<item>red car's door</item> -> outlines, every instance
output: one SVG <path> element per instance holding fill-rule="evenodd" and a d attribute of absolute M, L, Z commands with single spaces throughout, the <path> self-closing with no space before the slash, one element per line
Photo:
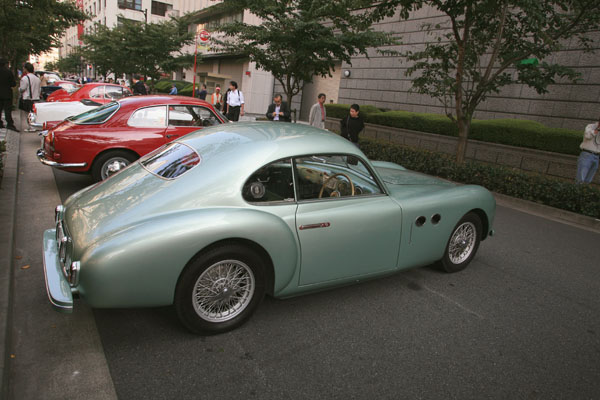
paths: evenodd
<path fill-rule="evenodd" d="M 138 154 L 143 155 L 163 145 L 168 141 L 165 137 L 165 133 L 167 124 L 167 106 L 163 105 L 140 108 L 133 112 L 126 123 L 130 128 L 127 132 L 126 137 L 130 148 L 134 149 Z"/>
<path fill-rule="evenodd" d="M 167 142 L 174 140 L 189 133 L 207 126 L 217 125 L 221 123 L 221 122 L 211 110 L 205 107 L 197 105 L 170 105 L 168 115 L 168 126 L 165 133 L 165 138 Z"/>

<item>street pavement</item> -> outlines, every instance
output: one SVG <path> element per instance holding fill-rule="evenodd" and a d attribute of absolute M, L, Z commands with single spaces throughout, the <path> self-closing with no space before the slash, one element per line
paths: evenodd
<path fill-rule="evenodd" d="M 561 319 L 581 323 L 581 342 L 589 344 L 590 354 L 583 353 L 566 322 L 560 322 L 558 331 L 546 333 L 557 343 L 568 347 L 584 366 L 590 357 L 598 360 L 597 340 L 589 339 L 597 330 L 597 319 L 585 324 L 595 310 L 583 293 L 542 299 L 552 291 L 545 289 L 523 295 L 521 281 L 492 267 L 502 264 L 515 255 L 489 252 L 483 242 L 484 263 L 480 261 L 469 279 L 493 279 L 513 285 L 514 299 L 502 292 L 483 293 L 481 287 L 474 285 L 472 294 L 452 293 L 453 299 L 445 293 L 449 287 L 459 286 L 466 276 L 437 274 L 428 269 L 409 271 L 394 278 L 337 290 L 332 297 L 321 294 L 283 301 L 267 299 L 247 326 L 235 332 L 210 338 L 199 338 L 182 331 L 170 307 L 147 310 L 98 310 L 94 313 L 80 301 L 74 314 L 59 314 L 52 310 L 46 297 L 41 256 L 41 238 L 44 230 L 53 226 L 53 209 L 61 200 L 52 170 L 38 162 L 34 154 L 41 141 L 35 133 L 6 133 L 8 151 L 0 193 L 0 297 L 0 356 L 3 361 L 1 399 L 116 399 L 118 393 L 124 398 L 193 398 L 185 389 L 204 390 L 206 398 L 261 397 L 261 392 L 270 393 L 270 398 L 286 398 L 285 387 L 302 387 L 285 370 L 290 367 L 297 375 L 305 374 L 313 379 L 296 395 L 327 394 L 329 398 L 361 398 L 369 392 L 382 398 L 394 398 L 393 388 L 403 385 L 401 376 L 387 388 L 380 385 L 381 378 L 368 373 L 358 380 L 349 365 L 362 365 L 366 370 L 391 371 L 402 356 L 404 364 L 409 360 L 426 375 L 441 362 L 451 373 L 464 367 L 449 357 L 472 347 L 473 354 L 467 355 L 467 367 L 477 369 L 479 363 L 499 372 L 498 381 L 512 380 L 524 386 L 524 378 L 506 369 L 521 363 L 533 365 L 529 349 L 536 346 L 536 329 L 507 322 L 509 332 L 519 339 L 506 342 L 500 336 L 507 333 L 507 326 L 482 323 L 493 315 L 507 321 L 516 316 L 507 313 L 507 304 L 518 310 L 520 301 L 533 301 L 537 308 L 550 301 Z M 600 229 L 599 221 L 500 196 L 498 203 L 529 212 L 518 218 L 531 218 L 531 225 L 548 225 L 544 220 L 570 221 L 573 236 L 583 237 L 580 227 L 598 233 Z M 443 347 L 419 348 L 421 336 L 437 341 L 439 323 L 452 324 L 443 315 L 461 311 L 459 323 L 474 332 L 472 337 L 457 333 L 452 325 L 447 325 L 448 334 L 459 350 L 449 353 Z M 358 313 L 363 301 L 372 302 L 379 291 L 385 297 L 396 299 L 401 315 L 386 315 L 387 307 L 377 303 L 364 304 L 371 312 L 379 312 L 390 321 L 372 328 L 363 322 L 374 315 L 357 315 L 355 323 L 338 316 Z M 515 392 L 506 387 L 499 388 L 496 396 L 489 396 L 489 379 L 482 377 L 478 382 L 466 382 L 464 393 L 487 392 L 487 397 L 498 398 Z M 323 376 L 293 366 L 298 360 L 301 365 L 318 365 L 328 371 L 341 361 L 342 376 Z M 566 393 L 590 393 L 599 385 L 583 375 Z M 387 342 L 391 324 L 405 325 L 393 338 L 409 337 L 409 343 Z M 473 339 L 481 331 L 488 338 L 494 338 L 493 354 L 484 354 L 490 347 Z M 423 385 L 433 385 L 436 377 L 445 385 L 451 385 L 449 376 L 421 378 Z M 578 315 L 570 316 L 564 303 L 584 304 Z M 574 267 L 583 276 L 591 276 L 586 258 Z M 416 321 L 400 316 L 408 310 L 422 310 Z M 554 322 L 542 314 L 533 321 L 537 327 Z M 551 345 L 542 344 L 550 363 L 556 363 Z M 545 371 L 532 371 L 534 377 L 559 374 L 566 371 Z M 242 375 L 252 378 L 250 382 L 234 382 L 227 379 Z M 221 382 L 207 380 L 199 372 L 221 376 Z M 152 370 L 153 382 L 144 382 L 143 369 Z M 519 331 L 532 330 L 525 343 L 520 343 Z M 344 384 L 356 390 L 355 396 L 345 396 Z M 426 308 L 423 299 L 433 297 L 433 310 Z M 523 356 L 515 358 L 508 344 L 523 352 Z M 155 387 L 167 385 L 167 395 L 154 391 Z M 578 286 L 595 285 L 594 281 L 582 279 Z M 391 348 L 389 354 L 377 355 L 380 347 Z M 498 300 L 478 305 L 478 297 Z M 278 316 L 287 315 L 285 331 Z M 425 387 L 422 392 L 412 392 L 414 399 L 428 392 Z M 526 281 L 537 279 L 533 272 L 527 272 Z M 285 384 L 275 387 L 270 379 L 278 379 Z M 539 389 L 526 397 L 539 399 Z M 179 355 L 167 365 L 170 353 Z M 304 337 L 300 333 L 307 329 L 306 322 L 312 325 Z M 421 359 L 416 355 L 427 353 L 431 358 Z M 577 360 L 565 360 L 566 365 L 577 364 Z M 536 264 L 533 253 L 527 263 Z M 344 375 L 355 380 L 344 383 Z M 183 361 L 193 369 L 181 368 Z M 570 257 L 556 253 L 556 259 Z M 515 236 L 512 246 L 520 246 Z M 400 286 L 412 291 L 397 291 Z M 290 346 L 281 353 L 286 342 Z M 526 215 L 541 215 L 544 219 Z M 507 226 L 518 221 L 506 221 Z M 254 336 L 244 335 L 253 330 Z"/>

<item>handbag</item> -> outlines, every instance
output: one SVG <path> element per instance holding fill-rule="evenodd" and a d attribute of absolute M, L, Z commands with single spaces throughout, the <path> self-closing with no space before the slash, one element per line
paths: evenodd
<path fill-rule="evenodd" d="M 23 98 L 22 94 L 19 99 L 18 108 L 26 112 L 31 112 L 33 108 L 34 99 L 33 101 L 32 98 L 31 83 L 28 76 L 25 77 L 28 79 L 29 86 L 28 84 L 29 90 L 29 95 L 30 99 L 23 99 Z"/>

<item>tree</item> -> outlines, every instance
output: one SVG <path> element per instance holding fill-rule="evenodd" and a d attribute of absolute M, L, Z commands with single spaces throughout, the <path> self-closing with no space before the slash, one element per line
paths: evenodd
<path fill-rule="evenodd" d="M 125 19 L 121 25 L 111 28 L 101 25 L 96 25 L 94 33 L 83 36 L 83 54 L 86 60 L 94 65 L 100 74 L 106 75 L 112 72 L 118 75 L 125 73 L 139 73 L 156 79 L 160 77 L 161 72 L 170 72 L 182 67 L 190 65 L 193 61 L 192 55 L 182 53 L 182 46 L 193 43 L 193 33 L 188 32 L 189 21 L 183 17 L 157 23 L 151 23 L 147 24 Z"/>
<path fill-rule="evenodd" d="M 73 1 L 45 0 L 0 0 L 0 53 L 12 62 L 14 66 L 23 61 L 30 55 L 38 55 L 60 45 L 60 39 L 68 27 L 73 26 L 85 20 L 87 16 L 77 7 Z"/>
<path fill-rule="evenodd" d="M 368 48 L 374 48 L 381 53 L 393 54 L 393 50 L 379 50 L 384 46 L 389 46 L 397 44 L 392 34 L 373 30 L 372 25 L 386 17 L 393 15 L 402 0 L 384 0 L 377 2 L 369 0 L 342 0 L 334 1 L 312 0 L 224 0 L 224 2 L 212 7 L 220 7 L 226 13 L 237 13 L 241 10 L 247 9 L 262 20 L 260 25 L 253 25 L 239 21 L 222 25 L 216 30 L 222 33 L 222 38 L 213 39 L 215 51 L 237 54 L 247 57 L 261 69 L 271 72 L 276 80 L 282 85 L 290 106 L 293 97 L 301 91 L 306 83 L 311 82 L 314 76 L 331 76 L 331 72 L 339 60 L 351 64 L 351 57 L 360 54 L 369 57 Z M 407 16 L 408 11 L 402 7 L 401 12 Z"/>
<path fill-rule="evenodd" d="M 549 57 L 552 53 L 563 48 L 572 39 L 577 40 L 584 49 L 589 50 L 591 43 L 586 33 L 599 29 L 600 23 L 600 2 L 593 0 L 427 0 L 418 2 L 417 7 L 428 6 L 436 8 L 447 17 L 445 22 L 425 27 L 430 34 L 438 36 L 421 51 L 409 51 L 404 54 L 414 63 L 407 71 L 408 76 L 416 75 L 412 82 L 414 91 L 432 96 L 443 104 L 447 114 L 458 126 L 459 135 L 457 162 L 464 162 L 468 136 L 473 115 L 477 107 L 490 93 L 498 93 L 503 86 L 514 84 L 524 84 L 534 88 L 540 94 L 547 92 L 547 87 L 558 80 L 577 81 L 578 75 L 573 69 L 555 62 Z"/>
<path fill-rule="evenodd" d="M 53 63 L 46 64 L 45 69 L 53 71 L 57 71 L 69 73 L 78 74 L 82 71 L 84 62 L 83 61 L 83 55 L 80 48 L 76 47 L 73 52 L 62 58 Z"/>

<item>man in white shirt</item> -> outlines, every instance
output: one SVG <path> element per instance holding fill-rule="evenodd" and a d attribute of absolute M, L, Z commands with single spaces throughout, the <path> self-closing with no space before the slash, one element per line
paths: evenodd
<path fill-rule="evenodd" d="M 577 172 L 576 179 L 577 183 L 591 183 L 599 166 L 600 152 L 600 119 L 599 122 L 587 125 L 584 132 L 584 137 L 580 146 L 581 152 L 577 164 Z"/>
<path fill-rule="evenodd" d="M 39 78 L 34 73 L 34 66 L 30 63 L 25 63 L 24 68 L 24 74 L 21 79 L 19 87 L 19 91 L 21 95 L 25 107 L 24 112 L 29 113 L 34 102 L 39 101 L 41 97 L 41 83 Z M 28 124 L 28 128 L 24 131 L 29 132 L 36 131 L 29 125 L 28 116 L 26 115 L 21 120 L 25 119 Z"/>
<path fill-rule="evenodd" d="M 326 112 L 324 105 L 327 96 L 323 93 L 318 94 L 318 102 L 313 105 L 310 110 L 309 117 L 309 124 L 316 127 L 323 129 L 325 128 Z"/>
<path fill-rule="evenodd" d="M 242 92 L 238 90 L 238 84 L 234 81 L 230 81 L 230 90 L 227 98 L 228 112 L 227 116 L 229 120 L 234 121 L 238 121 L 240 115 L 243 116 L 244 114 L 244 97 Z"/>

